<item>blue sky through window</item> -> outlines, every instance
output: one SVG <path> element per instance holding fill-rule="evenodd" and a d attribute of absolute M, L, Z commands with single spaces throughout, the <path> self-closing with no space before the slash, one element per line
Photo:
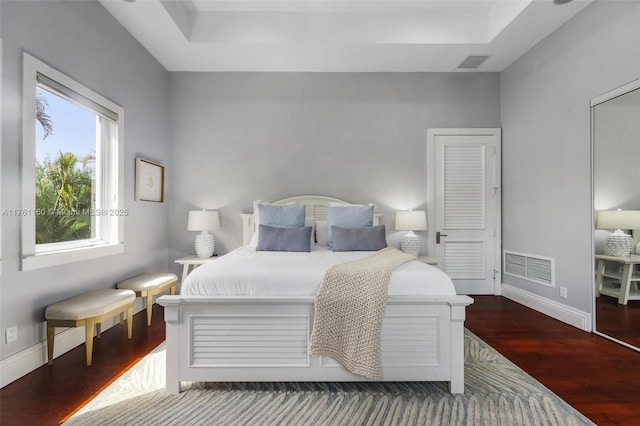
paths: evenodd
<path fill-rule="evenodd" d="M 79 161 L 89 154 L 95 155 L 96 145 L 96 114 L 45 90 L 38 87 L 36 94 L 43 97 L 46 101 L 45 111 L 53 123 L 53 133 L 43 140 L 44 132 L 41 125 L 36 122 L 36 161 L 41 164 L 48 154 L 52 160 L 58 157 L 60 151 L 75 153 Z"/>

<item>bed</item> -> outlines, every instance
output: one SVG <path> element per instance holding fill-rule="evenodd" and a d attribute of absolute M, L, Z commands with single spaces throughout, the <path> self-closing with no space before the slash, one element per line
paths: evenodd
<path fill-rule="evenodd" d="M 308 348 L 314 313 L 314 295 L 324 266 L 365 256 L 368 252 L 347 252 L 334 259 L 331 250 L 316 246 L 306 253 L 257 252 L 252 244 L 256 229 L 253 214 L 242 214 L 243 228 L 243 246 L 216 260 L 194 270 L 182 284 L 180 295 L 160 297 L 157 302 L 165 308 L 167 365 L 166 390 L 172 393 L 180 393 L 181 381 L 215 382 L 260 381 L 371 381 L 365 377 L 351 373 L 331 357 L 310 355 Z M 456 295 L 449 278 L 435 267 L 413 259 L 394 270 L 389 285 L 387 304 L 382 325 L 382 358 L 384 381 L 448 381 L 451 393 L 464 393 L 464 366 L 463 341 L 465 308 L 474 301 L 466 296 Z M 306 218 L 314 224 L 314 234 L 327 219 L 327 210 L 330 205 L 349 204 L 343 200 L 319 196 L 299 196 L 277 201 L 273 205 L 305 205 Z M 245 274 L 242 279 L 235 278 L 231 272 L 249 258 L 254 274 Z M 282 266 L 276 267 L 277 273 L 269 273 L 268 265 L 274 261 L 282 265 L 292 265 L 290 278 L 283 278 Z M 318 269 L 307 272 L 306 262 L 322 265 Z M 221 274 L 217 282 L 209 283 L 208 278 L 212 273 Z M 380 220 L 376 214 L 373 226 Z M 426 281 L 440 284 L 424 285 Z M 255 275 L 251 281 L 247 275 Z"/>

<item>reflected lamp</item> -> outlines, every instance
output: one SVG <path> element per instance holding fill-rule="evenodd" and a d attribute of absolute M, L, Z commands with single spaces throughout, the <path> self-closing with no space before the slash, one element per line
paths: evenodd
<path fill-rule="evenodd" d="M 633 236 L 624 232 L 623 230 L 635 230 L 640 229 L 640 210 L 608 210 L 606 211 L 598 211 L 596 229 L 615 230 L 614 232 L 607 235 L 605 239 L 605 253 L 610 256 L 627 256 L 632 253 L 634 242 Z"/>

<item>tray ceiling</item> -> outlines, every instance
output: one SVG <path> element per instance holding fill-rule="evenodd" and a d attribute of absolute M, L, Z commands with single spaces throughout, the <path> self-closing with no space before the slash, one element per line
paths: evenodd
<path fill-rule="evenodd" d="M 100 0 L 103 6 L 169 71 L 269 71 L 302 72 L 402 72 L 501 71 L 541 40 L 589 4 L 592 0 L 578 0 L 562 5 L 554 5 L 552 0 L 419 0 L 413 1 L 321 0 Z M 477 68 L 457 68 L 469 55 L 489 57 Z"/>

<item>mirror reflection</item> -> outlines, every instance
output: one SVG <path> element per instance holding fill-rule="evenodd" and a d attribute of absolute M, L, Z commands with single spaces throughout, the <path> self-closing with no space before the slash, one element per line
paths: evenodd
<path fill-rule="evenodd" d="M 596 267 L 595 286 L 595 330 L 640 351 L 640 80 L 636 80 L 621 89 L 617 89 L 592 101 L 593 175 L 595 232 L 594 237 L 594 258 Z"/>

